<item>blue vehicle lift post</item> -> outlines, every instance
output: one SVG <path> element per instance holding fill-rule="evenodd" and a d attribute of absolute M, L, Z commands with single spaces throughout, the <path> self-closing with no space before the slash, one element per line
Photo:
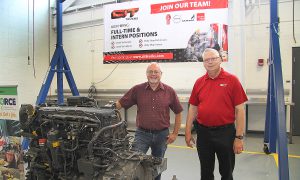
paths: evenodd
<path fill-rule="evenodd" d="M 265 126 L 264 143 L 264 150 L 266 154 L 272 153 L 276 153 L 276 147 L 278 147 L 279 174 L 279 180 L 289 180 L 289 174 L 288 153 L 287 144 L 286 123 L 285 114 L 284 93 L 282 71 L 280 49 L 279 42 L 278 25 L 279 27 L 278 7 L 277 0 L 270 0 L 270 40 L 269 63 L 268 91 L 267 101 L 266 118 Z"/>
<path fill-rule="evenodd" d="M 72 74 L 63 49 L 62 40 L 62 4 L 63 0 L 56 0 L 56 13 L 57 35 L 57 40 L 56 49 L 53 56 L 46 76 L 47 76 L 46 80 L 44 81 L 39 93 L 36 103 L 38 105 L 44 104 L 46 99 L 53 77 L 55 72 L 57 72 L 57 87 L 58 101 L 58 105 L 62 105 L 64 103 L 63 88 L 63 74 L 64 72 L 67 80 L 73 96 L 79 96 L 79 93 Z"/>

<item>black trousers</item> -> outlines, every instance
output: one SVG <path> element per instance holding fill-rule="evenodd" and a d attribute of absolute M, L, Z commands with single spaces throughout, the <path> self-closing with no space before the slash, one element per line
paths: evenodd
<path fill-rule="evenodd" d="M 235 163 L 235 155 L 233 149 L 233 144 L 235 136 L 235 128 L 234 124 L 225 127 L 217 128 L 210 128 L 197 124 L 197 149 L 201 167 L 201 180 L 214 180 L 214 176 L 215 156 L 216 154 L 219 164 L 219 171 L 221 175 L 221 180 L 233 180 L 233 176 L 232 174 L 234 169 Z"/>

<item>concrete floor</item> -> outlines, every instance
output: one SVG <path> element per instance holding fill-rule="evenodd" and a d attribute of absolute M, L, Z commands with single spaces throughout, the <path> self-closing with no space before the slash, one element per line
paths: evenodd
<path fill-rule="evenodd" d="M 278 167 L 275 159 L 277 154 L 266 155 L 263 151 L 263 134 L 247 134 L 245 141 L 245 149 L 242 154 L 236 156 L 236 164 L 234 172 L 234 179 L 239 180 L 274 180 L 278 179 Z M 162 175 L 162 180 L 172 180 L 174 174 L 178 180 L 200 180 L 200 166 L 198 158 L 196 149 L 187 148 L 185 144 L 184 136 L 179 136 L 175 142 L 171 145 L 169 145 L 166 154 L 168 168 Z M 300 137 L 298 136 L 293 137 L 293 144 L 288 144 L 289 154 L 289 168 L 290 180 L 300 180 Z M 221 179 L 218 170 L 218 164 L 216 160 L 215 177 L 216 180 Z"/>

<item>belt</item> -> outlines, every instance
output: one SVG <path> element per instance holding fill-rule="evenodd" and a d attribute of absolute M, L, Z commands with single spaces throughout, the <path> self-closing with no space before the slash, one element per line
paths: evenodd
<path fill-rule="evenodd" d="M 200 124 L 198 124 L 199 126 L 210 130 L 216 130 L 223 129 L 231 127 L 235 127 L 234 126 L 233 122 L 232 124 L 228 124 L 219 126 L 207 126 Z"/>
<path fill-rule="evenodd" d="M 152 130 L 139 127 L 138 128 L 138 129 L 144 132 L 151 133 L 156 134 L 154 133 L 159 133 L 163 131 L 168 129 L 169 128 L 165 128 L 160 130 Z"/>

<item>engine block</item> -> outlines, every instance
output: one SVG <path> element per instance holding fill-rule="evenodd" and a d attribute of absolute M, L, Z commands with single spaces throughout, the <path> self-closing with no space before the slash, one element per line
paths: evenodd
<path fill-rule="evenodd" d="M 74 179 L 88 179 L 111 180 L 120 179 L 129 180 L 133 179 L 138 180 L 147 180 L 153 179 L 159 174 L 166 169 L 166 159 L 158 158 L 131 150 L 131 139 L 133 138 L 127 131 L 127 122 L 122 120 L 120 113 L 114 106 L 100 108 L 93 99 L 81 97 L 72 97 L 68 99 L 68 105 L 64 106 L 38 106 L 34 108 L 32 105 L 22 105 L 20 109 L 20 123 L 22 131 L 22 135 L 30 140 L 29 148 L 23 159 L 28 163 L 28 170 L 26 175 L 26 179 L 38 180 L 59 179 L 65 180 Z"/>

